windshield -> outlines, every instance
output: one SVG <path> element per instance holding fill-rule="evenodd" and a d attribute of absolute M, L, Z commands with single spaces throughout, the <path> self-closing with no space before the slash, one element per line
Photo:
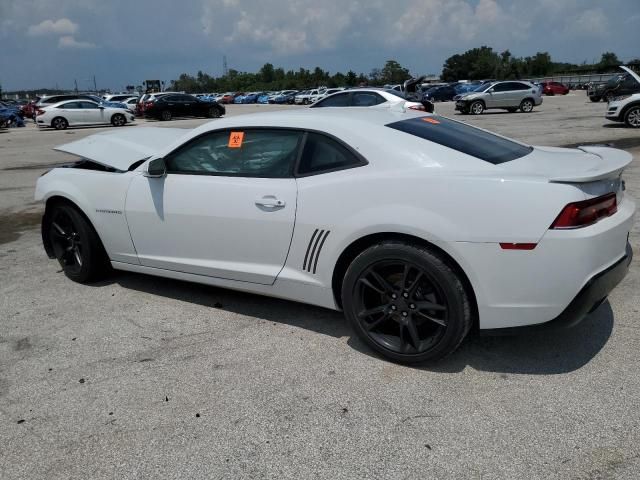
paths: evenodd
<path fill-rule="evenodd" d="M 483 83 L 473 90 L 475 92 L 482 92 L 486 90 L 491 84 L 492 83 Z"/>
<path fill-rule="evenodd" d="M 495 165 L 507 162 L 524 156 L 530 153 L 533 148 L 468 125 L 442 116 L 426 116 L 403 120 L 386 125 L 386 126 L 466 154 Z"/>

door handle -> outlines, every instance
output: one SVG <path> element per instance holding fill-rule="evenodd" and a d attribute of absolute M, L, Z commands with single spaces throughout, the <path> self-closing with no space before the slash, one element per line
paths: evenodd
<path fill-rule="evenodd" d="M 259 207 L 274 209 L 277 208 L 282 208 L 286 205 L 286 201 L 278 199 L 274 196 L 265 196 L 255 201 L 255 204 Z"/>

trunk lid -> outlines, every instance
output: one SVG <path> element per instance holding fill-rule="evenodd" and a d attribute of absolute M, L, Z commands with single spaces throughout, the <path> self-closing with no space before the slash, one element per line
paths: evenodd
<path fill-rule="evenodd" d="M 519 175 L 528 175 L 547 178 L 549 182 L 574 183 L 580 183 L 593 182 L 606 179 L 618 178 L 625 167 L 630 164 L 633 159 L 632 155 L 627 152 L 612 148 L 600 146 L 581 146 L 575 149 L 551 147 L 540 147 L 536 146 L 531 153 L 515 160 L 501 164 L 505 171 Z"/>
<path fill-rule="evenodd" d="M 54 150 L 69 153 L 118 170 L 125 171 L 135 162 L 148 158 L 160 152 L 186 134 L 188 130 L 177 128 L 139 127 L 133 128 L 126 127 L 116 132 L 106 132 L 90 136 L 77 141 L 55 147 Z"/>

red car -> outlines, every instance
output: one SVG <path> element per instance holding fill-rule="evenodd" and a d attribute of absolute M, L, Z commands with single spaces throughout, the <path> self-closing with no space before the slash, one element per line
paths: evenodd
<path fill-rule="evenodd" d="M 565 95 L 569 93 L 570 89 L 566 86 L 561 83 L 557 82 L 542 82 L 542 93 L 546 95 L 554 95 L 558 94 L 561 95 Z"/>

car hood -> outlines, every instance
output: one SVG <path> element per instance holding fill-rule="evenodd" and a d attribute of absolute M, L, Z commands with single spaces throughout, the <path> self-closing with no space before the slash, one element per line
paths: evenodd
<path fill-rule="evenodd" d="M 174 128 L 144 127 L 126 128 L 116 132 L 106 132 L 90 136 L 77 141 L 55 147 L 54 150 L 60 151 L 72 154 L 118 170 L 125 171 L 135 162 L 148 158 L 160 152 L 186 134 L 189 130 Z"/>
<path fill-rule="evenodd" d="M 589 182 L 618 177 L 622 171 L 633 159 L 632 155 L 627 152 L 613 148 L 596 146 L 581 146 L 575 149 L 551 147 L 545 147 L 535 146 L 531 153 L 515 160 L 501 164 L 504 170 L 512 174 L 543 177 L 551 182 L 574 183 Z"/>

